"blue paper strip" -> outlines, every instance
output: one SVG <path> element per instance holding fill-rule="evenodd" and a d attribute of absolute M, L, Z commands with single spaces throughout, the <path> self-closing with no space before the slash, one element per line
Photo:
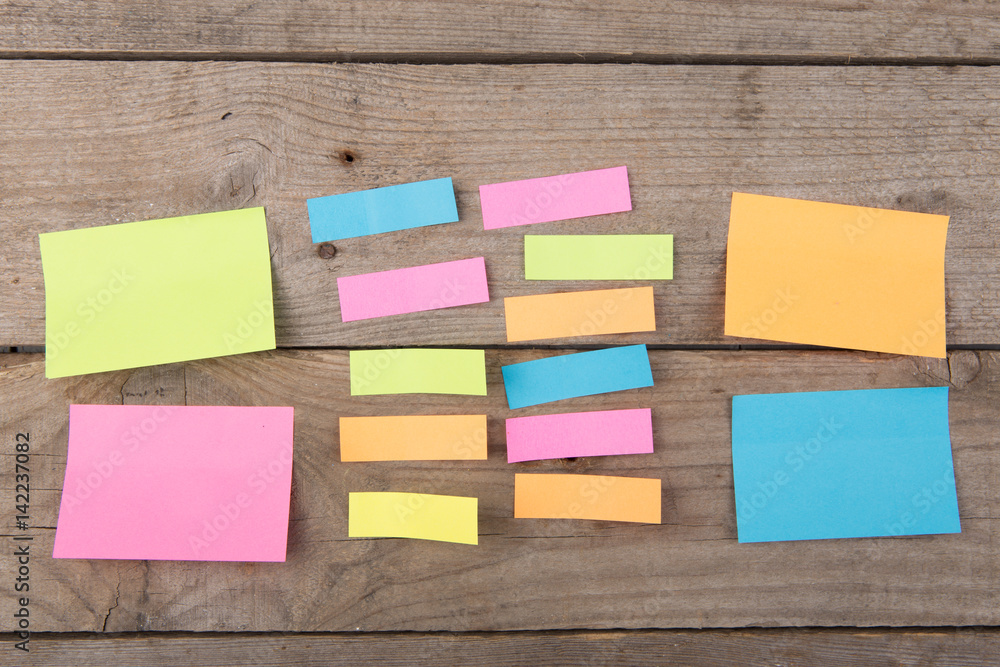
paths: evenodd
<path fill-rule="evenodd" d="M 459 221 L 452 180 L 448 177 L 309 199 L 307 203 L 313 243 L 317 243 Z"/>
<path fill-rule="evenodd" d="M 948 421 L 948 387 L 932 387 L 733 396 L 732 444 L 738 536 L 739 542 L 750 542 L 949 533 L 961 533 Z"/>
<path fill-rule="evenodd" d="M 646 345 L 633 345 L 545 358 L 501 367 L 509 408 L 514 409 L 570 398 L 650 386 L 653 382 Z"/>

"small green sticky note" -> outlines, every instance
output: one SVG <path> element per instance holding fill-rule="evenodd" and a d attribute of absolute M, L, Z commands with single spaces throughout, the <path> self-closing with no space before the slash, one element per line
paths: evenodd
<path fill-rule="evenodd" d="M 407 394 L 412 393 L 486 395 L 485 354 L 482 350 L 430 349 L 383 349 L 354 351 L 350 352 L 351 395 Z"/>
<path fill-rule="evenodd" d="M 269 248 L 264 208 L 256 208 L 39 234 L 46 295 L 46 376 L 53 378 L 273 349 L 275 342 Z"/>
<path fill-rule="evenodd" d="M 673 278 L 673 235 L 524 235 L 525 277 L 529 280 L 668 280 Z"/>
<path fill-rule="evenodd" d="M 478 545 L 478 499 L 474 497 L 451 496 L 428 494 L 389 492 L 351 492 L 349 498 L 348 537 L 385 537 L 421 539 Z"/>

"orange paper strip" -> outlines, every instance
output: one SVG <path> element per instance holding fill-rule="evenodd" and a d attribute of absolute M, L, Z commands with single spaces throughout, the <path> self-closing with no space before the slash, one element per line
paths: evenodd
<path fill-rule="evenodd" d="M 877 209 L 739 193 L 733 193 L 726 270 L 725 335 L 940 358 L 945 356 L 945 307 L 944 268 L 947 216 Z"/>
<path fill-rule="evenodd" d="M 547 294 L 504 298 L 505 308 L 508 342 L 554 338 L 635 332 L 655 331 L 653 287 L 644 287 Z"/>
<path fill-rule="evenodd" d="M 619 521 L 660 524 L 661 520 L 661 480 L 655 479 L 592 475 L 554 474 L 515 474 L 515 518 L 563 518 Z"/>
<path fill-rule="evenodd" d="M 340 417 L 340 448 L 342 461 L 468 460 L 487 459 L 487 415 L 427 415 L 416 416 Z"/>

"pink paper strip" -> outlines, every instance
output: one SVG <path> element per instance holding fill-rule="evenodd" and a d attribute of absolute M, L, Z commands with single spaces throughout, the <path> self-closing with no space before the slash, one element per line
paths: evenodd
<path fill-rule="evenodd" d="M 487 302 L 489 298 L 484 257 L 468 259 L 338 278 L 338 288 L 342 317 L 344 322 Z"/>
<path fill-rule="evenodd" d="M 54 558 L 216 561 L 286 561 L 293 448 L 293 407 L 142 406 L 138 405 L 70 405 L 67 465 L 53 549 Z"/>
<path fill-rule="evenodd" d="M 508 463 L 515 462 L 574 457 L 653 453 L 653 441 L 650 409 L 626 409 L 508 418 L 506 422 Z"/>
<path fill-rule="evenodd" d="M 485 230 L 584 217 L 632 210 L 626 166 L 479 186 L 484 226 Z"/>

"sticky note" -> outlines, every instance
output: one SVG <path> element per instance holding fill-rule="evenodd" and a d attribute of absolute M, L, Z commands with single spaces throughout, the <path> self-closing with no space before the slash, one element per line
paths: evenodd
<path fill-rule="evenodd" d="M 46 298 L 46 376 L 52 378 L 275 349 L 269 246 L 263 207 L 39 234 Z"/>
<path fill-rule="evenodd" d="M 632 209 L 627 171 L 625 166 L 479 186 L 484 226 L 486 230 L 628 211 Z"/>
<path fill-rule="evenodd" d="M 56 558 L 143 560 L 230 561 L 285 561 L 293 458 L 293 407 L 150 406 L 140 405 L 70 405 L 66 468 L 52 557 Z"/>
<path fill-rule="evenodd" d="M 360 191 L 308 199 L 307 206 L 313 243 L 318 243 L 459 221 L 452 180 L 450 177 L 395 185 Z"/>
<path fill-rule="evenodd" d="M 733 396 L 732 447 L 738 536 L 739 542 L 754 542 L 949 533 L 961 533 L 948 420 L 948 387 L 835 391 Z"/>
<path fill-rule="evenodd" d="M 506 421 L 508 463 L 560 458 L 653 453 L 653 439 L 650 409 L 646 408 L 556 414 L 509 418 Z"/>
<path fill-rule="evenodd" d="M 489 298 L 484 257 L 468 259 L 337 278 L 342 320 L 345 322 L 487 302 Z"/>
<path fill-rule="evenodd" d="M 524 242 L 525 276 L 526 280 L 669 280 L 673 278 L 673 236 L 668 234 L 650 234 L 646 235 L 525 235 Z"/>
<path fill-rule="evenodd" d="M 726 274 L 725 335 L 939 358 L 945 357 L 945 314 L 944 261 L 948 216 L 859 207 L 739 193 L 733 193 L 729 233 Z"/>
<path fill-rule="evenodd" d="M 377 350 L 358 350 L 349 352 L 351 395 L 407 394 L 412 393 L 486 395 L 485 352 L 481 350 L 439 349 L 381 349 Z"/>
<path fill-rule="evenodd" d="M 560 474 L 515 474 L 515 518 L 556 519 L 582 519 L 633 522 L 657 524 L 661 523 L 661 481 L 656 479 L 593 475 Z"/>
<path fill-rule="evenodd" d="M 652 386 L 653 380 L 646 345 L 632 345 L 556 356 L 505 366 L 501 368 L 509 407 L 515 409 L 570 398 Z"/>
<path fill-rule="evenodd" d="M 507 338 L 509 342 L 555 338 L 635 332 L 656 331 L 653 287 L 630 288 L 568 292 L 504 298 Z"/>
<path fill-rule="evenodd" d="M 420 539 L 478 545 L 478 498 L 467 497 L 411 493 L 385 492 L 351 492 L 349 496 L 349 537 L 379 537 Z"/>
<path fill-rule="evenodd" d="M 362 461 L 483 460 L 487 458 L 487 415 L 415 415 L 411 416 L 389 416 L 343 417 L 339 419 L 341 461 Z"/>

